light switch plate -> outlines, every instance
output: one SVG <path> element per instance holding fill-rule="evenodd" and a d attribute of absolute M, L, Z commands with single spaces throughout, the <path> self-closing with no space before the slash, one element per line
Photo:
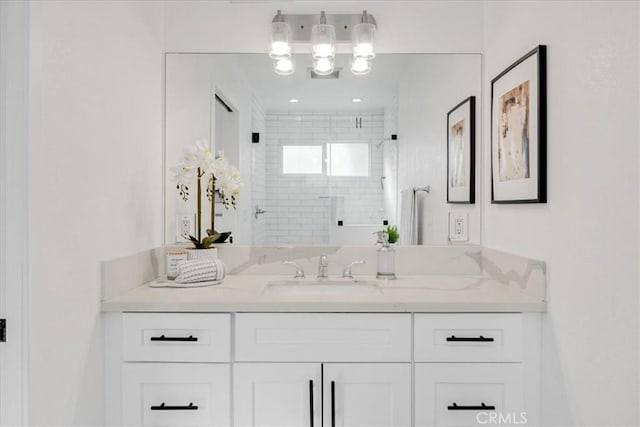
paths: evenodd
<path fill-rule="evenodd" d="M 189 242 L 188 237 L 185 237 L 185 234 L 195 236 L 195 214 L 177 214 L 176 217 L 176 242 Z"/>
<path fill-rule="evenodd" d="M 449 212 L 449 240 L 452 242 L 468 242 L 468 213 L 461 213 Z"/>

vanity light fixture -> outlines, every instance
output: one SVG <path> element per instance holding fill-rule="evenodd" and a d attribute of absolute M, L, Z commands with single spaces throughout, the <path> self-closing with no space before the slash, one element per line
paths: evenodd
<path fill-rule="evenodd" d="M 335 72 L 336 43 L 349 46 L 352 58 L 351 63 L 352 74 L 363 75 L 370 73 L 372 61 L 375 57 L 375 49 L 376 19 L 365 10 L 360 14 L 345 14 L 327 15 L 323 10 L 319 15 L 284 15 L 279 9 L 271 22 L 271 43 L 269 49 L 269 55 L 272 59 L 275 72 L 281 75 L 289 75 L 294 73 L 296 64 L 293 58 L 293 43 L 297 46 L 310 45 L 312 56 L 312 74 L 319 77 L 332 76 Z"/>
<path fill-rule="evenodd" d="M 277 74 L 282 75 L 290 75 L 294 73 L 295 69 L 295 60 L 291 57 L 287 57 L 289 58 L 274 59 L 274 69 Z"/>
<path fill-rule="evenodd" d="M 369 73 L 371 69 L 372 61 L 364 58 L 352 58 L 351 67 L 351 72 L 355 75 L 365 75 Z"/>
<path fill-rule="evenodd" d="M 291 98 L 290 100 L 289 98 L 289 103 L 299 103 L 299 99 L 295 98 Z"/>
<path fill-rule="evenodd" d="M 320 17 L 320 23 L 313 26 L 311 33 L 312 54 L 314 71 L 319 75 L 327 75 L 332 73 L 334 69 L 335 47 L 336 34 L 334 26 L 327 23 L 326 13 L 322 10 Z"/>
<path fill-rule="evenodd" d="M 362 99 L 360 98 L 353 98 L 352 101 L 354 103 L 358 103 L 362 102 Z"/>
<path fill-rule="evenodd" d="M 291 75 L 295 70 L 295 62 L 292 56 L 292 50 L 291 46 L 292 34 L 291 26 L 285 22 L 284 17 L 279 9 L 276 15 L 273 19 L 271 26 L 271 42 L 269 52 L 269 56 L 273 59 L 275 72 L 280 75 Z"/>
<path fill-rule="evenodd" d="M 372 60 L 375 56 L 374 46 L 376 30 L 376 24 L 366 10 L 364 10 L 361 16 L 361 22 L 354 26 L 352 39 L 353 47 L 353 58 Z"/>
<path fill-rule="evenodd" d="M 280 9 L 278 10 L 272 21 L 271 28 L 271 43 L 269 51 L 269 56 L 273 59 L 282 59 L 291 57 L 292 52 L 291 45 L 292 34 L 291 27 L 285 20 Z"/>

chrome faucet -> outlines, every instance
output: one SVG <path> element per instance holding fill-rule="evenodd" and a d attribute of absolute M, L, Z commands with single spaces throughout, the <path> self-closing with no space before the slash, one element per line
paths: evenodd
<path fill-rule="evenodd" d="M 328 276 L 328 258 L 326 254 L 322 254 L 320 257 L 319 261 L 318 278 L 327 278 Z"/>
<path fill-rule="evenodd" d="M 350 263 L 346 266 L 345 267 L 342 274 L 342 278 L 353 278 L 352 269 L 353 266 L 357 265 L 366 264 L 366 260 L 357 260 Z"/>
<path fill-rule="evenodd" d="M 301 264 L 296 261 L 290 260 L 286 260 L 288 261 L 283 261 L 283 264 L 293 265 L 296 269 L 294 278 L 304 278 L 305 276 L 303 268 Z"/>

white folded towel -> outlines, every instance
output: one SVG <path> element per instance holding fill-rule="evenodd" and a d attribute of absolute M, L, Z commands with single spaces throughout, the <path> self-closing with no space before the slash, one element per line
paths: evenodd
<path fill-rule="evenodd" d="M 415 245 L 419 244 L 418 229 L 418 221 L 419 223 L 418 212 L 417 195 L 415 189 L 412 188 L 406 189 L 401 192 L 400 233 L 400 243 L 403 245 Z"/>
<path fill-rule="evenodd" d="M 181 261 L 177 263 L 177 270 L 178 274 L 175 280 L 178 283 L 194 283 L 212 281 L 222 281 L 225 276 L 225 265 L 220 259 L 198 259 L 194 260 Z"/>

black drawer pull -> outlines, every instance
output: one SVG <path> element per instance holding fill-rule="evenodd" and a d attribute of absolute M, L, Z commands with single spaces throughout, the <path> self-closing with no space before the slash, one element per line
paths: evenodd
<path fill-rule="evenodd" d="M 336 427 L 335 405 L 335 381 L 331 381 L 331 427 Z"/>
<path fill-rule="evenodd" d="M 186 410 L 198 410 L 198 406 L 193 404 L 194 403 L 189 403 L 189 405 L 183 406 L 178 406 L 166 405 L 164 402 L 158 406 L 151 406 L 150 410 L 163 410 L 167 411 Z"/>
<path fill-rule="evenodd" d="M 166 337 L 164 334 L 158 337 L 152 337 L 151 336 L 150 341 L 155 341 L 176 342 L 197 342 L 198 338 L 191 335 L 187 337 Z"/>
<path fill-rule="evenodd" d="M 309 380 L 309 384 L 310 408 L 310 427 L 314 427 L 314 399 L 313 380 Z"/>
<path fill-rule="evenodd" d="M 453 335 L 450 335 L 452 336 L 446 338 L 447 343 L 448 342 L 493 342 L 495 338 L 489 337 L 480 336 L 478 337 L 457 337 Z"/>
<path fill-rule="evenodd" d="M 456 410 L 480 411 L 492 411 L 496 409 L 495 406 L 491 405 L 486 405 L 483 401 L 480 406 L 476 406 L 458 405 L 454 402 L 453 404 L 448 406 L 447 409 L 451 411 Z"/>

